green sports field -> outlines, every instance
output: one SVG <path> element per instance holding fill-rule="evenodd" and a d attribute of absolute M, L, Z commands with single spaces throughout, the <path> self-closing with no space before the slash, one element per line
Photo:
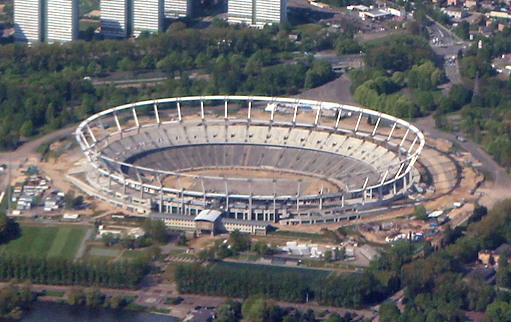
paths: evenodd
<path fill-rule="evenodd" d="M 20 254 L 35 255 L 54 257 L 60 257 L 72 259 L 75 255 L 80 246 L 83 241 L 87 227 L 71 226 L 48 227 L 40 226 L 21 226 L 21 237 L 15 240 L 11 241 L 7 244 L 0 246 L 0 252 L 4 252 Z"/>

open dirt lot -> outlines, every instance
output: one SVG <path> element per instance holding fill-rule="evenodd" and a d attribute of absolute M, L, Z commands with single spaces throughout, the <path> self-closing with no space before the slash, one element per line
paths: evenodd
<path fill-rule="evenodd" d="M 216 170 L 210 170 L 190 171 L 186 173 L 190 175 L 213 176 L 231 178 L 246 178 L 247 180 L 227 180 L 229 191 L 239 193 L 261 195 L 266 195 L 274 193 L 271 181 L 252 181 L 248 183 L 248 179 L 269 179 L 276 180 L 275 187 L 278 194 L 284 194 L 293 195 L 297 193 L 298 182 L 300 181 L 300 193 L 305 195 L 310 194 L 316 194 L 323 188 L 324 191 L 335 192 L 340 191 L 335 185 L 326 180 L 322 180 L 314 177 L 277 171 L 263 170 L 220 169 Z M 168 177 L 163 181 L 166 186 L 180 189 L 181 185 L 184 189 L 189 190 L 202 191 L 202 187 L 201 182 L 190 177 L 182 177 L 178 179 L 175 177 Z M 225 181 L 219 180 L 218 181 L 208 180 L 207 185 L 209 189 L 213 189 L 221 192 L 225 191 Z"/>

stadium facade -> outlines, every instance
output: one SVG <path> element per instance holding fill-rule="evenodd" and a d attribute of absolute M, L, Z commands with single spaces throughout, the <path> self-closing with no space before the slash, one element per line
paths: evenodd
<path fill-rule="evenodd" d="M 372 110 L 335 103 L 288 98 L 233 96 L 207 96 L 170 98 L 133 103 L 109 109 L 88 118 L 76 129 L 76 137 L 87 159 L 86 181 L 94 190 L 91 194 L 117 205 L 147 215 L 152 212 L 195 217 L 204 209 L 214 209 L 224 212 L 224 217 L 246 221 L 279 222 L 291 224 L 302 223 L 335 222 L 353 217 L 356 212 L 383 206 L 403 197 L 420 178 L 414 166 L 425 143 L 423 134 L 413 125 L 403 120 Z"/>

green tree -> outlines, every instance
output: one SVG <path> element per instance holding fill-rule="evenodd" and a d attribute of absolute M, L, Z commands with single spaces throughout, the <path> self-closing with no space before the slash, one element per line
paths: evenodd
<path fill-rule="evenodd" d="M 489 321 L 496 322 L 510 322 L 511 320 L 511 306 L 509 303 L 501 301 L 496 301 L 488 306 L 485 315 L 488 319 Z"/>
<path fill-rule="evenodd" d="M 143 227 L 148 237 L 159 243 L 164 243 L 166 242 L 168 237 L 167 232 L 167 230 L 165 224 L 162 220 L 158 220 L 146 219 L 144 222 Z"/>
<path fill-rule="evenodd" d="M 455 241 L 463 235 L 463 228 L 458 226 L 453 229 L 452 228 L 449 223 L 447 224 L 444 229 L 443 236 L 443 240 L 445 245 L 453 244 Z"/>
<path fill-rule="evenodd" d="M 330 250 L 328 250 L 324 252 L 323 258 L 325 262 L 329 262 L 333 260 L 333 252 Z"/>
<path fill-rule="evenodd" d="M 246 234 L 242 233 L 238 230 L 235 230 L 230 234 L 229 239 L 229 244 L 231 251 L 235 254 L 239 252 L 241 252 L 249 250 L 251 245 L 251 238 L 249 234 Z"/>
<path fill-rule="evenodd" d="M 28 137 L 33 135 L 34 133 L 34 128 L 33 124 L 31 120 L 26 120 L 23 124 L 20 129 L 20 135 Z"/>
<path fill-rule="evenodd" d="M 453 30 L 456 35 L 461 38 L 465 40 L 468 40 L 469 38 L 470 24 L 466 21 L 461 21 Z"/>
<path fill-rule="evenodd" d="M 392 302 L 385 302 L 380 305 L 379 314 L 379 320 L 382 322 L 390 322 L 399 321 L 401 314 L 401 313 L 396 304 Z"/>
<path fill-rule="evenodd" d="M 82 206 L 84 201 L 84 197 L 81 195 L 76 197 L 75 197 L 72 202 L 72 208 L 78 208 Z"/>
<path fill-rule="evenodd" d="M 421 220 L 427 220 L 428 218 L 427 212 L 426 208 L 422 205 L 421 205 L 414 207 L 413 216 Z"/>
<path fill-rule="evenodd" d="M 263 322 L 264 320 L 265 311 L 269 308 L 269 306 L 265 298 L 261 295 L 255 295 L 249 297 L 243 302 L 242 309 L 242 316 L 245 321 L 254 322 Z"/>
<path fill-rule="evenodd" d="M 374 270 L 385 270 L 394 272 L 399 273 L 403 265 L 410 262 L 413 256 L 414 250 L 415 249 L 413 244 L 406 240 L 402 240 L 397 242 L 393 243 L 393 247 L 386 251 L 382 251 L 370 264 Z"/>
<path fill-rule="evenodd" d="M 237 301 L 230 300 L 220 305 L 217 309 L 217 318 L 218 322 L 236 322 L 241 321 L 242 317 L 242 304 Z"/>
<path fill-rule="evenodd" d="M 113 309 L 116 309 L 120 307 L 122 303 L 122 299 L 120 295 L 115 294 L 110 297 L 109 300 L 109 307 Z"/>
<path fill-rule="evenodd" d="M 75 198 L 75 191 L 70 189 L 71 190 L 68 190 L 64 196 L 64 201 L 66 210 L 67 209 L 72 209 L 73 207 L 73 202 Z"/>
<path fill-rule="evenodd" d="M 480 221 L 482 218 L 488 214 L 488 210 L 485 206 L 477 205 L 474 209 L 473 214 L 469 217 L 468 222 L 471 223 Z"/>
<path fill-rule="evenodd" d="M 118 239 L 111 233 L 106 233 L 101 235 L 101 239 L 104 245 L 106 246 L 110 246 L 114 244 Z"/>
<path fill-rule="evenodd" d="M 95 307 L 101 305 L 103 301 L 104 297 L 104 296 L 100 291 L 98 287 L 94 287 L 89 289 L 85 293 L 85 304 L 88 306 Z"/>
<path fill-rule="evenodd" d="M 306 72 L 305 77 L 305 88 L 310 89 L 308 88 L 313 88 L 332 80 L 335 76 L 331 66 L 328 62 L 324 61 L 314 61 L 312 67 Z"/>
<path fill-rule="evenodd" d="M 268 247 L 268 242 L 265 240 L 257 240 L 252 246 L 252 251 L 253 251 L 260 255 L 264 255 L 270 252 L 272 248 Z"/>
<path fill-rule="evenodd" d="M 188 240 L 184 234 L 181 234 L 178 239 L 176 243 L 177 245 L 182 246 L 186 246 L 188 244 Z"/>
<path fill-rule="evenodd" d="M 70 288 L 67 294 L 67 303 L 71 305 L 81 305 L 85 303 L 85 294 L 83 288 L 75 286 L 75 287 Z"/>

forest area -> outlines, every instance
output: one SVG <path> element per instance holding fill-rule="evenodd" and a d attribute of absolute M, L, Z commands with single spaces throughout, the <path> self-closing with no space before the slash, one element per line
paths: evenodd
<path fill-rule="evenodd" d="M 135 288 L 144 276 L 149 270 L 149 263 L 146 261 L 131 261 L 109 262 L 105 260 L 69 260 L 57 257 L 47 257 L 27 256 L 11 254 L 0 254 L 0 281 L 21 280 L 19 281 L 28 280 L 38 284 L 67 285 L 78 285 L 87 286 L 98 285 L 106 287 L 119 288 Z"/>
<path fill-rule="evenodd" d="M 404 289 L 404 310 L 400 311 L 394 302 L 385 300 L 380 309 L 380 321 L 465 321 L 465 312 L 482 312 L 489 321 L 508 321 L 511 310 L 511 266 L 506 260 L 510 254 L 501 257 L 496 277 L 496 285 L 488 285 L 482 277 L 468 274 L 477 260 L 479 251 L 494 248 L 511 243 L 511 237 L 508 232 L 511 228 L 511 200 L 500 202 L 490 212 L 484 207 L 478 206 L 469 219 L 467 226 L 452 229 L 448 226 L 443 233 L 444 247 L 435 252 L 426 244 L 420 247 L 407 241 L 400 241 L 372 261 L 368 270 L 362 273 L 345 273 L 333 274 L 305 269 L 261 269 L 254 265 L 219 265 L 214 262 L 207 265 L 181 264 L 175 272 L 175 278 L 179 292 L 186 294 L 199 294 L 246 299 L 263 299 L 269 303 L 273 300 L 301 303 L 309 301 L 328 306 L 354 308 L 365 308 L 380 302 L 400 289 Z M 259 309 L 261 315 L 269 312 Z M 284 321 L 280 318 L 270 321 Z"/>
<path fill-rule="evenodd" d="M 304 55 L 303 51 L 335 47 L 340 41 L 353 38 L 352 34 L 339 32 L 326 35 L 314 28 L 304 28 L 301 44 L 293 43 L 288 37 L 290 30 L 289 24 L 260 30 L 220 25 L 201 30 L 188 28 L 179 22 L 170 26 L 167 32 L 139 38 L 135 41 L 79 41 L 66 44 L 35 44 L 31 47 L 21 44 L 9 44 L 0 46 L 0 54 L 3 58 L 0 64 L 0 149 L 14 149 L 22 139 L 48 133 L 82 119 L 100 110 L 132 101 L 174 96 L 228 94 L 273 95 L 293 95 L 306 88 L 313 88 L 333 79 L 335 75 L 327 62 L 314 60 L 311 55 Z M 109 84 L 94 87 L 90 79 L 121 72 L 128 75 L 154 70 L 167 79 L 160 84 L 120 87 Z M 192 72 L 204 77 L 190 78 Z"/>
<path fill-rule="evenodd" d="M 463 77 L 471 84 L 478 83 L 478 91 L 468 90 L 463 94 L 456 107 L 445 112 L 459 112 L 463 118 L 460 125 L 462 131 L 469 134 L 474 141 L 479 144 L 500 164 L 509 169 L 511 165 L 511 115 L 509 111 L 511 107 L 511 77 L 507 80 L 499 79 L 491 65 L 493 59 L 502 55 L 511 53 L 511 28 L 507 27 L 501 32 L 489 38 L 482 38 L 483 49 L 478 49 L 476 43 L 470 47 L 461 59 L 460 70 Z M 455 125 L 448 123 L 438 120 L 437 125 L 449 130 Z"/>
<path fill-rule="evenodd" d="M 418 2 L 414 15 L 415 21 L 410 22 L 407 35 L 391 37 L 363 44 L 365 68 L 351 71 L 352 89 L 356 100 L 361 104 L 392 115 L 409 119 L 434 114 L 437 127 L 449 131 L 461 131 L 478 143 L 501 165 L 509 169 L 511 165 L 511 117 L 508 111 L 511 106 L 511 79 L 501 80 L 492 66 L 492 60 L 505 54 L 511 53 L 511 27 L 506 27 L 501 31 L 489 37 L 478 36 L 468 49 L 458 53 L 459 68 L 464 84 L 452 85 L 448 95 L 444 95 L 440 89 L 441 85 L 448 81 L 443 70 L 429 45 L 429 35 L 426 27 L 432 23 L 427 15 L 444 24 L 450 24 L 449 20 L 435 10 L 427 2 Z M 449 121 L 450 116 L 461 115 L 461 123 Z M 483 48 L 478 48 L 480 40 Z"/>

